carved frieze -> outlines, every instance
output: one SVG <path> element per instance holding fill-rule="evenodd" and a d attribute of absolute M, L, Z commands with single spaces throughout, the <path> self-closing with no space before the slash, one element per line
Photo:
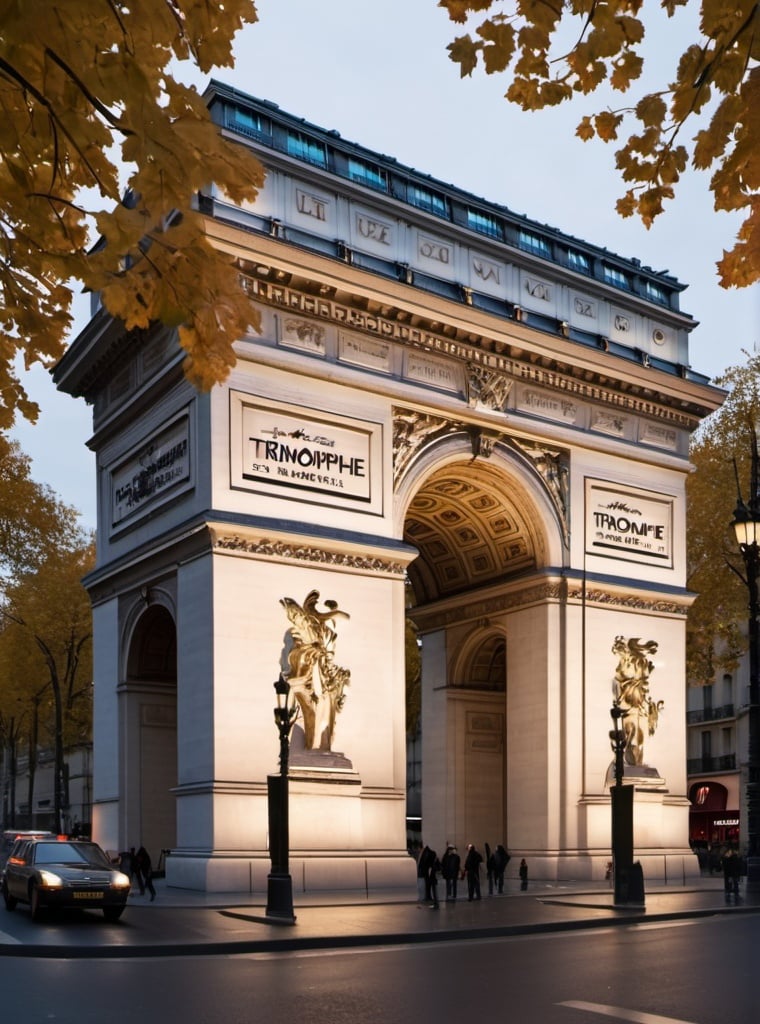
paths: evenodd
<path fill-rule="evenodd" d="M 467 374 L 467 385 L 468 403 L 472 408 L 478 404 L 502 413 L 505 410 L 508 398 L 514 381 L 503 373 L 472 363 L 468 363 L 466 368 Z"/>
<path fill-rule="evenodd" d="M 258 279 L 247 276 L 246 289 L 254 298 L 273 306 L 288 309 L 290 313 L 321 317 L 341 326 L 394 342 L 502 372 L 528 388 L 524 393 L 525 404 L 517 407 L 546 416 L 551 399 L 555 402 L 554 418 L 574 422 L 578 411 L 577 400 L 613 407 L 617 411 L 644 415 L 692 431 L 697 424 L 697 414 L 678 409 L 645 396 L 631 393 L 623 394 L 615 388 L 522 360 L 500 352 L 491 337 L 471 335 L 466 339 L 447 336 L 431 327 L 409 323 L 409 316 L 385 316 L 328 298 L 313 295 L 274 281 Z M 632 330 L 632 321 L 620 313 L 616 318 L 616 331 Z M 546 391 L 556 392 L 551 397 Z M 530 386 L 544 390 L 534 391 Z"/>
<path fill-rule="evenodd" d="M 342 567 L 365 572 L 374 572 L 404 577 L 406 570 L 405 564 L 386 558 L 356 555 L 350 553 L 333 551 L 311 545 L 261 538 L 252 540 L 235 534 L 215 536 L 214 549 L 233 551 L 266 558 L 321 564 L 327 566 Z"/>

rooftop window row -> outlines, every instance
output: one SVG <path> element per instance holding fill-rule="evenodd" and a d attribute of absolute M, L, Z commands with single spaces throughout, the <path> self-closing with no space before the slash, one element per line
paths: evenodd
<path fill-rule="evenodd" d="M 633 267 L 629 270 L 592 252 L 568 244 L 554 233 L 543 234 L 474 204 L 469 204 L 412 178 L 399 167 L 397 171 L 357 155 L 348 154 L 317 137 L 280 123 L 259 113 L 230 104 L 226 109 L 226 126 L 231 129 L 311 165 L 320 167 L 375 191 L 384 193 L 433 215 L 572 270 L 666 307 L 678 308 L 677 291 L 648 278 Z"/>

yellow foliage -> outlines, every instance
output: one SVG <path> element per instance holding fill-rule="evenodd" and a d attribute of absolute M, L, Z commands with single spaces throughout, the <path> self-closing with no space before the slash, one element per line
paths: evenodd
<path fill-rule="evenodd" d="M 194 380 L 208 387 L 222 379 L 232 363 L 235 334 L 256 322 L 250 303 L 226 257 L 209 245 L 193 203 L 198 190 L 212 180 L 235 201 L 252 200 L 263 180 L 263 169 L 247 150 L 223 139 L 196 90 L 178 83 L 171 74 L 172 61 L 192 60 L 202 71 L 231 63 L 232 41 L 241 25 L 256 21 L 255 0 L 134 0 L 119 6 L 108 0 L 81 0 L 63 5 L 50 0 L 0 0 L 0 427 L 11 426 L 15 412 L 33 419 L 37 415 L 13 369 L 19 354 L 27 367 L 36 361 L 49 365 L 61 356 L 70 322 L 71 280 L 101 294 L 107 310 L 130 326 L 145 326 L 153 320 L 186 327 L 182 337 L 191 339 Z M 126 166 L 131 199 L 126 202 L 113 154 Z M 89 222 L 102 234 L 103 244 L 90 252 Z"/>
<path fill-rule="evenodd" d="M 678 60 L 675 79 L 655 92 L 642 94 L 631 108 L 582 116 L 575 134 L 584 141 L 597 136 L 605 141 L 619 140 L 624 119 L 634 124 L 615 155 L 623 180 L 633 184 L 615 206 L 622 217 L 638 214 L 647 226 L 660 214 L 689 162 L 697 169 L 711 170 L 710 186 L 717 210 L 743 211 L 745 218 L 734 246 L 717 264 L 723 286 L 745 286 L 760 280 L 760 29 L 760 7 L 755 0 L 660 0 L 660 5 L 670 17 L 680 7 L 700 3 L 700 29 L 695 39 L 687 39 Z M 510 77 L 505 97 L 525 110 L 536 110 L 596 90 L 604 83 L 624 93 L 641 77 L 644 63 L 638 49 L 644 38 L 643 0 L 444 0 L 439 2 L 453 21 L 462 24 L 482 19 L 475 29 L 482 39 L 495 38 L 491 47 L 473 43 L 469 35 L 449 46 L 450 57 L 467 76 L 481 64 L 487 74 L 504 73 Z M 685 124 L 693 127 L 690 147 L 683 144 Z M 575 41 L 568 50 L 560 49 L 575 30 Z"/>

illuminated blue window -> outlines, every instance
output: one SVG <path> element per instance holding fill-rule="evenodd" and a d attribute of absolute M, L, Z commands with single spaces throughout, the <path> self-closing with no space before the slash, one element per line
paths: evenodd
<path fill-rule="evenodd" d="M 590 258 L 584 254 L 574 250 L 568 250 L 566 254 L 566 262 L 568 267 L 580 273 L 590 274 L 591 270 Z"/>
<path fill-rule="evenodd" d="M 467 226 L 472 229 L 488 236 L 499 239 L 503 238 L 503 230 L 501 224 L 493 217 L 478 211 L 467 209 Z"/>
<path fill-rule="evenodd" d="M 541 236 L 525 230 L 518 231 L 518 244 L 521 249 L 547 258 L 551 258 L 551 248 L 547 240 Z"/>
<path fill-rule="evenodd" d="M 266 133 L 260 116 L 247 110 L 235 109 L 232 118 L 230 126 L 241 133 L 255 138 L 259 138 Z"/>
<path fill-rule="evenodd" d="M 603 274 L 605 282 L 624 289 L 631 290 L 631 285 L 629 277 L 623 272 L 614 268 L 605 265 L 603 269 Z"/>
<path fill-rule="evenodd" d="M 323 144 L 300 133 L 290 131 L 287 137 L 287 150 L 288 154 L 315 165 L 326 166 L 327 161 L 325 148 Z"/>
<path fill-rule="evenodd" d="M 644 293 L 646 297 L 652 301 L 665 305 L 669 305 L 669 296 L 665 289 L 651 282 L 647 281 L 644 284 Z"/>
<path fill-rule="evenodd" d="M 420 187 L 409 185 L 407 196 L 409 202 L 413 205 L 421 209 L 447 218 L 449 213 L 447 199 L 442 195 Z"/>
<path fill-rule="evenodd" d="M 349 156 L 348 163 L 348 171 L 350 179 L 375 189 L 387 192 L 388 184 L 386 172 L 376 166 L 354 158 Z"/>

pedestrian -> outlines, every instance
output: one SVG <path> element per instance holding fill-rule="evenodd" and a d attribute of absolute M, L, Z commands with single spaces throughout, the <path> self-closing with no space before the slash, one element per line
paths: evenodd
<path fill-rule="evenodd" d="M 457 897 L 457 883 L 461 866 L 461 859 L 458 853 L 456 846 L 449 844 L 444 855 L 441 862 L 442 868 L 442 875 L 446 884 L 446 901 L 455 901 Z"/>
<path fill-rule="evenodd" d="M 481 896 L 480 883 L 480 866 L 483 860 L 482 856 L 476 848 L 470 843 L 467 848 L 467 853 L 464 866 L 464 872 L 467 880 L 468 894 L 468 901 L 475 899 L 480 900 Z"/>
<path fill-rule="evenodd" d="M 136 859 L 138 870 L 142 880 L 141 889 L 141 893 L 143 896 L 146 888 L 150 894 L 150 898 L 151 902 L 155 900 L 156 893 L 153 883 L 153 876 L 151 859 L 145 847 L 141 846 L 137 852 Z"/>
<path fill-rule="evenodd" d="M 493 854 L 487 841 L 484 845 L 485 851 L 485 861 L 489 897 L 494 894 L 494 874 L 495 864 Z"/>
<path fill-rule="evenodd" d="M 124 869 L 132 882 L 136 881 L 141 895 L 144 895 L 145 890 L 142 876 L 138 862 L 135 847 L 130 847 L 129 853 L 126 856 L 126 866 L 128 866 L 128 870 Z"/>
<path fill-rule="evenodd" d="M 525 858 L 522 858 L 519 868 L 519 876 L 521 880 L 521 890 L 527 890 L 528 886 L 528 866 Z"/>
<path fill-rule="evenodd" d="M 502 844 L 498 844 L 493 854 L 494 862 L 494 883 L 498 894 L 503 894 L 504 873 L 510 859 L 510 856 Z"/>
<path fill-rule="evenodd" d="M 730 844 L 725 851 L 721 859 L 721 864 L 723 869 L 725 893 L 727 897 L 733 895 L 738 898 L 739 894 L 740 859 L 733 848 Z"/>
<path fill-rule="evenodd" d="M 441 862 L 438 857 L 436 852 L 432 851 L 431 865 L 429 871 L 429 885 L 432 909 L 439 909 L 438 893 L 437 892 L 438 874 L 441 870 Z"/>
<path fill-rule="evenodd" d="M 417 872 L 418 880 L 418 901 L 428 903 L 431 901 L 430 882 L 430 870 L 435 858 L 435 852 L 426 844 L 421 851 L 418 861 L 418 868 Z"/>

